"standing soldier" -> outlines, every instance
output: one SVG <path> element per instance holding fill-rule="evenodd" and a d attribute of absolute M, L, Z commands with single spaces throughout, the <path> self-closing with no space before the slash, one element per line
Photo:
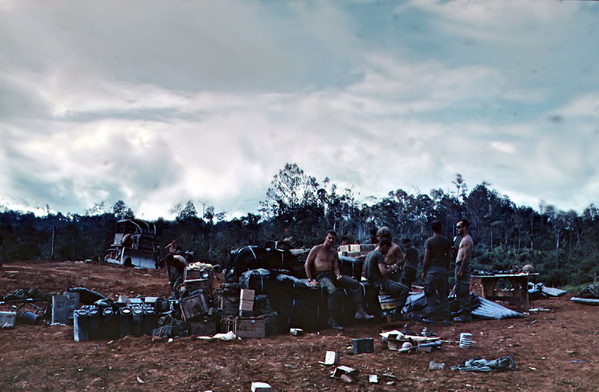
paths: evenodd
<path fill-rule="evenodd" d="M 165 248 L 168 252 L 170 254 L 176 254 L 178 247 L 175 239 L 173 239 L 169 244 L 165 246 Z"/>
<path fill-rule="evenodd" d="M 421 320 L 426 323 L 435 324 L 436 318 L 441 318 L 444 325 L 449 325 L 451 313 L 447 297 L 449 293 L 448 273 L 450 264 L 450 259 L 451 241 L 446 237 L 441 234 L 442 225 L 440 221 L 435 220 L 430 224 L 434 235 L 426 240 L 423 266 L 422 279 L 424 283 L 424 290 L 427 301 L 427 306 L 424 313 L 426 317 Z"/>
<path fill-rule="evenodd" d="M 461 238 L 456 259 L 455 272 L 455 282 L 457 299 L 460 307 L 460 312 L 459 316 L 452 319 L 457 322 L 467 322 L 472 321 L 470 295 L 470 289 L 471 269 L 469 264 L 473 248 L 473 241 L 469 233 L 469 223 L 465 218 L 457 222 L 456 227 Z"/>
<path fill-rule="evenodd" d="M 167 275 L 169 279 L 169 283 L 174 297 L 177 299 L 179 298 L 179 288 L 183 285 L 184 279 L 184 272 L 188 264 L 187 260 L 181 255 L 174 255 L 169 253 L 165 258 L 165 263 L 167 271 Z"/>

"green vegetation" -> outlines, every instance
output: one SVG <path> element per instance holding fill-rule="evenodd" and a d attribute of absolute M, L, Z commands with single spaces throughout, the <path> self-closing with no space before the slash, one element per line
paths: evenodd
<path fill-rule="evenodd" d="M 390 191 L 387 197 L 370 204 L 357 204 L 351 189 L 340 189 L 327 178 L 320 182 L 305 173 L 296 164 L 288 164 L 274 176 L 259 213 L 229 220 L 224 219 L 224 213 L 216 213 L 211 206 L 203 206 L 200 217 L 192 200 L 174 208 L 178 218 L 170 222 L 161 218 L 155 222 L 163 246 L 175 237 L 184 250 L 194 251 L 197 259 L 208 262 L 218 263 L 228 258 L 231 250 L 246 245 L 259 245 L 291 237 L 295 247 L 309 247 L 322 241 L 325 231 L 332 228 L 352 241 L 367 241 L 372 230 L 384 225 L 390 227 L 397 243 L 406 237 L 411 238 L 414 246 L 422 252 L 423 243 L 430 234 L 430 223 L 434 218 L 443 222 L 446 236 L 453 239 L 455 222 L 464 217 L 472 223 L 470 231 L 476 245 L 472 261 L 475 269 L 506 270 L 513 266 L 532 264 L 545 284 L 573 288 L 592 281 L 598 268 L 597 259 L 599 252 L 599 210 L 592 204 L 581 213 L 557 211 L 553 206 L 541 206 L 538 212 L 527 206 L 518 206 L 483 182 L 469 191 L 465 181 L 459 173 L 453 182 L 454 192 L 435 188 L 428 194 L 409 194 L 401 189 Z M 49 214 L 43 217 L 0 208 L 0 232 L 4 245 L 0 252 L 5 261 L 22 260 L 79 260 L 100 258 L 112 240 L 116 220 L 134 216 L 134 212 L 119 200 L 108 213 L 100 202 L 84 215 Z"/>

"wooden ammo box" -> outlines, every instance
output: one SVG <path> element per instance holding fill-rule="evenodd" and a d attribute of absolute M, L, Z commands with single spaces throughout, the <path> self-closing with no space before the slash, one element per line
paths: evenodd
<path fill-rule="evenodd" d="M 230 331 L 234 331 L 235 327 L 235 316 L 225 316 L 220 319 L 219 324 L 219 332 L 224 333 L 226 333 Z"/>
<path fill-rule="evenodd" d="M 242 338 L 264 338 L 266 335 L 265 331 L 266 329 L 266 319 L 261 316 L 259 317 L 237 317 L 235 320 L 235 327 L 234 332 L 237 337 Z"/>
<path fill-rule="evenodd" d="M 180 302 L 181 311 L 184 321 L 186 321 L 205 314 L 208 312 L 208 306 L 204 295 L 201 291 L 200 293 L 189 296 L 181 299 Z"/>
<path fill-rule="evenodd" d="M 217 325 L 216 320 L 206 320 L 208 321 L 196 322 L 191 322 L 189 330 L 192 335 L 207 336 L 214 336 L 217 332 Z"/>
<path fill-rule="evenodd" d="M 195 279 L 193 280 L 184 280 L 184 285 L 185 289 L 189 292 L 193 292 L 197 290 L 201 289 L 207 292 L 211 291 L 212 287 L 212 281 L 208 279 Z"/>
<path fill-rule="evenodd" d="M 184 286 L 187 291 L 192 292 L 201 289 L 207 292 L 211 291 L 213 287 L 213 273 L 211 270 L 201 269 L 184 269 Z"/>
<path fill-rule="evenodd" d="M 239 310 L 239 303 L 240 305 L 239 297 L 234 295 L 226 295 L 224 294 L 220 296 L 219 305 L 218 305 L 222 310 L 222 314 L 228 316 L 233 316 L 238 314 Z"/>

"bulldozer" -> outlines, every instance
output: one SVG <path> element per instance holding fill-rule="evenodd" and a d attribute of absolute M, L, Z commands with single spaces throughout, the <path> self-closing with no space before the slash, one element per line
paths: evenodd
<path fill-rule="evenodd" d="M 125 219 L 117 221 L 115 231 L 113 242 L 106 251 L 104 257 L 104 261 L 117 264 L 139 268 L 145 268 L 152 269 L 156 268 L 156 262 L 154 258 L 154 248 L 158 241 L 156 233 L 156 229 L 155 225 L 145 221 L 137 219 Z"/>

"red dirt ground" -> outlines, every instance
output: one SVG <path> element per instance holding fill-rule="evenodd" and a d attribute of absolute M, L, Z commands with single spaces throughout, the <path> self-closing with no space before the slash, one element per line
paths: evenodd
<path fill-rule="evenodd" d="M 376 323 L 353 326 L 340 333 L 329 329 L 301 336 L 281 335 L 259 339 L 238 340 L 229 342 L 200 340 L 197 336 L 177 338 L 170 342 L 149 337 L 127 337 L 112 341 L 74 342 L 72 326 L 18 325 L 13 329 L 0 331 L 0 391 L 250 391 L 252 382 L 267 382 L 277 391 L 594 391 L 599 390 L 598 346 L 599 326 L 598 307 L 573 303 L 567 296 L 531 302 L 532 306 L 546 308 L 550 311 L 515 319 L 496 320 L 477 320 L 465 325 L 428 327 L 443 339 L 455 343 L 443 343 L 442 349 L 431 352 L 401 353 L 389 350 L 379 336 L 382 326 Z M 116 300 L 120 294 L 130 298 L 138 295 L 169 297 L 165 271 L 136 270 L 114 265 L 74 263 L 33 263 L 21 262 L 6 265 L 0 269 L 0 296 L 21 288 L 36 287 L 45 292 L 61 292 L 69 286 L 83 286 Z M 476 356 L 491 360 L 505 355 L 511 356 L 517 364 L 517 370 L 500 373 L 473 373 L 454 371 L 448 369 Z M 361 370 L 355 383 L 349 385 L 330 377 L 333 368 L 321 365 L 327 350 L 340 352 L 340 364 Z M 375 353 L 352 355 L 352 339 L 375 337 Z M 474 344 L 470 349 L 459 349 L 457 342 L 460 332 L 473 333 Z M 445 371 L 428 371 L 429 361 L 446 363 Z M 425 325 L 415 322 L 409 330 L 420 331 Z M 378 375 L 378 384 L 368 383 L 370 374 Z"/>

